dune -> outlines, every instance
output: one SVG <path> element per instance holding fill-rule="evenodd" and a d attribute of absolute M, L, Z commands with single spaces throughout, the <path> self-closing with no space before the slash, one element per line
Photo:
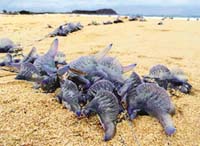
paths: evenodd
<path fill-rule="evenodd" d="M 14 80 L 15 74 L 0 70 L 0 145 L 15 146 L 13 145 L 32 146 L 50 145 L 54 146 L 75 145 L 79 146 L 90 145 L 97 145 L 102 146 L 106 145 L 121 146 L 137 146 L 139 142 L 141 146 L 146 146 L 150 145 L 159 146 L 169 145 L 174 146 L 199 146 L 200 142 L 200 77 L 200 36 L 200 22 L 196 21 L 176 20 L 166 19 L 162 25 L 156 25 L 161 20 L 149 18 L 146 22 L 140 22 L 136 21 L 130 22 L 124 19 L 124 23 L 108 25 L 87 26 L 92 20 L 100 23 L 104 21 L 114 21 L 115 17 L 103 16 L 102 17 L 92 16 L 54 14 L 46 15 L 0 15 L 0 38 L 7 37 L 24 46 L 24 52 L 28 53 L 31 48 L 35 46 L 40 54 L 46 52 L 54 38 L 47 38 L 39 42 L 37 40 L 42 38 L 51 32 L 61 24 L 68 22 L 81 22 L 85 27 L 80 31 L 70 34 L 66 37 L 59 37 L 59 49 L 65 53 L 68 61 L 72 60 L 80 56 L 94 53 L 113 42 L 113 48 L 109 54 L 111 56 L 117 57 L 123 65 L 134 63 L 138 64 L 135 71 L 141 75 L 145 75 L 152 66 L 156 64 L 164 64 L 170 68 L 179 67 L 184 70 L 193 86 L 191 94 L 186 95 L 176 92 L 177 96 L 172 96 L 172 100 L 176 107 L 176 114 L 172 117 L 177 130 L 175 134 L 170 137 L 166 136 L 163 129 L 160 124 L 156 119 L 149 116 L 139 116 L 130 124 L 126 119 L 117 124 L 117 132 L 114 138 L 108 142 L 103 142 L 102 139 L 104 133 L 96 116 L 89 119 L 83 118 L 79 119 L 71 112 L 63 108 L 54 98 L 54 94 L 46 94 L 39 90 L 34 90 L 30 82 Z M 48 24 L 54 28 L 47 28 Z"/>

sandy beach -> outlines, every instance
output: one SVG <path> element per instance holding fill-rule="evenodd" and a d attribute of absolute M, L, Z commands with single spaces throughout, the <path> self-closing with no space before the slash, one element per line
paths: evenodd
<path fill-rule="evenodd" d="M 159 64 L 164 64 L 170 68 L 179 67 L 187 74 L 189 81 L 193 87 L 191 94 L 187 95 L 177 92 L 177 96 L 172 96 L 172 100 L 176 108 L 176 114 L 172 117 L 177 130 L 175 134 L 170 137 L 166 136 L 163 129 L 160 124 L 155 118 L 148 116 L 139 116 L 132 122 L 133 128 L 127 120 L 117 124 L 117 132 L 114 138 L 108 142 L 103 142 L 102 139 L 104 132 L 97 117 L 93 117 L 89 119 L 83 118 L 79 119 L 71 112 L 66 109 L 56 101 L 53 94 L 46 94 L 32 88 L 32 83 L 24 81 L 20 81 L 14 80 L 16 74 L 0 70 L 0 146 L 76 146 L 107 146 L 137 146 L 136 137 L 141 146 L 200 146 L 200 70 L 200 21 L 173 20 L 167 19 L 163 21 L 164 25 L 156 25 L 161 20 L 147 18 L 147 22 L 130 22 L 126 19 L 123 19 L 125 23 L 109 25 L 87 26 L 91 21 L 101 22 L 116 19 L 108 16 L 103 17 L 91 16 L 66 15 L 62 14 L 49 15 L 0 15 L 0 38 L 7 37 L 24 46 L 24 53 L 27 54 L 34 45 L 40 54 L 46 52 L 54 38 L 47 38 L 40 42 L 36 41 L 51 32 L 62 23 L 69 22 L 80 22 L 85 26 L 81 31 L 75 32 L 65 37 L 57 37 L 59 40 L 59 50 L 66 54 L 68 62 L 80 56 L 95 53 L 109 44 L 113 42 L 113 47 L 109 55 L 118 58 L 123 65 L 127 65 L 131 63 L 138 63 L 135 71 L 141 75 L 148 74 L 149 69 L 154 65 Z M 47 28 L 48 23 L 54 28 Z M 0 54 L 1 57 L 6 54 Z"/>

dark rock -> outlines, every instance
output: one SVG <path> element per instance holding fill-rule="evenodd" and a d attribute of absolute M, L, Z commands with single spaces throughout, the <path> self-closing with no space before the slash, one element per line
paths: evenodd
<path fill-rule="evenodd" d="M 112 22 L 114 23 L 123 23 L 123 21 L 119 19 L 117 19 Z"/>
<path fill-rule="evenodd" d="M 49 24 L 47 24 L 47 28 L 52 28 L 54 27 Z"/>
<path fill-rule="evenodd" d="M 103 25 L 106 25 L 113 24 L 113 22 L 109 21 L 105 22 L 103 22 Z"/>
<path fill-rule="evenodd" d="M 158 25 L 163 25 L 163 22 L 159 22 Z"/>
<path fill-rule="evenodd" d="M 22 14 L 32 14 L 34 13 L 26 10 L 22 10 L 17 13 Z"/>
<path fill-rule="evenodd" d="M 136 17 L 131 17 L 127 20 L 132 21 L 138 21 L 138 18 Z"/>
<path fill-rule="evenodd" d="M 72 13 L 79 14 L 89 14 L 104 15 L 117 15 L 117 12 L 112 9 L 101 9 L 97 10 L 76 10 L 72 11 Z"/>

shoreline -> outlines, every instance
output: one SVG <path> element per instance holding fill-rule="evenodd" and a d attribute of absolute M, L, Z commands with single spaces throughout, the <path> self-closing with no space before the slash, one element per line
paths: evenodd
<path fill-rule="evenodd" d="M 130 17 L 131 15 L 104 15 L 88 14 L 78 14 L 62 13 L 54 13 L 56 14 L 51 13 L 37 14 L 6 14 L 0 13 L 0 16 L 15 16 L 19 15 L 23 16 L 21 15 L 28 16 L 37 16 L 52 15 L 65 15 L 73 17 L 80 17 L 78 16 L 85 17 L 103 17 L 101 18 L 105 17 L 105 18 L 109 17 L 113 18 L 117 17 L 115 18 L 120 17 Z M 140 15 L 138 16 L 142 16 L 146 19 L 154 19 L 159 20 L 159 19 L 161 20 L 163 18 L 169 19 L 173 18 L 173 20 L 186 20 L 186 22 L 189 18 L 190 21 L 197 21 L 197 19 L 200 19 L 200 15 L 199 17 L 195 16 L 187 16 L 189 17 L 183 16 L 150 16 Z M 133 15 L 131 16 L 135 16 L 137 15 Z"/>
<path fill-rule="evenodd" d="M 183 17 L 179 16 L 181 17 L 177 16 L 162 16 L 164 17 L 160 16 L 146 16 L 140 15 L 142 16 L 146 19 L 157 19 L 155 20 L 160 19 L 160 20 L 165 17 L 168 19 L 173 18 L 173 20 L 187 20 L 188 18 L 193 21 L 197 21 L 196 19 L 200 17 L 191 17 L 193 16 L 189 17 Z M 71 15 L 71 16 L 75 16 L 76 18 L 76 16 L 91 17 L 109 17 L 113 18 L 117 17 L 115 18 L 120 17 L 128 17 L 131 15 L 95 15 L 83 14 L 66 14 L 70 16 Z"/>

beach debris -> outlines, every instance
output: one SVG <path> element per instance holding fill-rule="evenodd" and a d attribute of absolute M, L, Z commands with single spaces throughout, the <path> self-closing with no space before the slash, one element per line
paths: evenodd
<path fill-rule="evenodd" d="M 163 25 L 163 24 L 162 20 L 161 22 L 157 23 L 157 25 Z"/>
<path fill-rule="evenodd" d="M 66 36 L 70 33 L 74 33 L 73 32 L 81 30 L 83 27 L 80 23 L 67 23 L 62 25 L 61 25 L 51 33 L 49 35 L 50 37 L 61 36 Z"/>
<path fill-rule="evenodd" d="M 142 22 L 146 22 L 147 20 L 143 17 L 142 17 L 138 19 L 140 20 L 138 21 Z"/>
<path fill-rule="evenodd" d="M 92 21 L 92 22 L 87 25 L 89 26 L 93 25 L 96 26 L 101 24 L 96 21 Z"/>
<path fill-rule="evenodd" d="M 47 24 L 47 28 L 53 28 L 53 26 L 49 24 Z"/>
<path fill-rule="evenodd" d="M 131 21 L 138 21 L 139 18 L 136 16 L 130 16 L 128 20 Z"/>
<path fill-rule="evenodd" d="M 11 40 L 8 38 L 1 38 L 0 41 L 0 53 L 12 53 L 22 51 L 22 47 L 18 44 L 16 44 Z"/>
<path fill-rule="evenodd" d="M 166 17 L 164 17 L 161 19 L 163 21 L 168 18 Z"/>
<path fill-rule="evenodd" d="M 109 25 L 114 23 L 110 21 L 105 21 L 107 22 L 103 22 L 103 25 Z"/>
<path fill-rule="evenodd" d="M 120 17 L 116 17 L 118 18 L 112 22 L 115 23 L 123 23 L 123 20 L 120 19 Z"/>

